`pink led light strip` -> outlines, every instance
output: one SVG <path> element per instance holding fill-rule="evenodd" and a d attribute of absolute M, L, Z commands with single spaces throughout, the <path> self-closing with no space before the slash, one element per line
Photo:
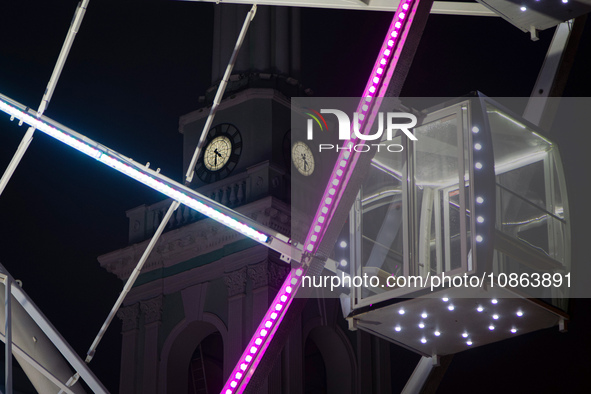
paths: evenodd
<path fill-rule="evenodd" d="M 367 134 L 373 124 L 379 105 L 392 76 L 405 41 L 414 15 L 420 0 L 402 0 L 395 14 L 357 109 L 360 132 Z M 248 384 L 286 313 L 301 283 L 301 279 L 308 267 L 305 266 L 291 270 L 249 343 L 229 377 L 222 390 L 221 394 L 232 394 L 243 393 Z M 304 244 L 304 250 L 312 255 L 316 252 L 346 185 L 351 172 L 357 161 L 359 153 L 342 150 L 335 165 L 312 225 Z M 356 138 L 352 133 L 345 145 L 351 147 L 355 144 Z"/>
<path fill-rule="evenodd" d="M 389 83 L 405 41 L 408 29 L 403 28 L 411 25 L 406 22 L 412 19 L 419 1 L 407 0 L 400 4 L 385 39 L 357 109 L 359 124 L 359 129 L 364 135 L 369 132 L 381 103 L 380 97 L 376 92 L 383 96 Z M 344 187 L 347 183 L 350 172 L 357 160 L 359 153 L 354 151 L 341 150 L 325 191 L 304 246 L 307 252 L 314 253 L 323 236 L 335 208 L 338 204 Z M 357 139 L 352 132 L 349 139 L 344 145 L 351 148 L 355 145 Z"/>

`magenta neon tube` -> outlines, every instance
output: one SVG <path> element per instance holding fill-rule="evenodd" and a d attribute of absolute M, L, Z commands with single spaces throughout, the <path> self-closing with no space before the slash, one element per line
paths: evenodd
<path fill-rule="evenodd" d="M 360 131 L 366 135 L 373 124 L 379 105 L 392 76 L 405 41 L 419 0 L 403 0 L 397 9 L 368 81 L 357 109 Z M 301 279 L 308 267 L 303 266 L 291 270 L 232 372 L 222 390 L 221 394 L 232 394 L 243 393 L 248 384 L 286 313 L 301 283 Z M 311 255 L 315 253 L 330 222 L 349 178 L 358 158 L 358 152 L 342 150 L 335 165 L 304 245 L 304 251 Z M 349 140 L 345 142 L 345 146 L 353 146 L 357 138 L 352 134 Z"/>

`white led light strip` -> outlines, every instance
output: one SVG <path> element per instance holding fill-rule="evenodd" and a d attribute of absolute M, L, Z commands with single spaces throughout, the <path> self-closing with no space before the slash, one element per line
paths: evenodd
<path fill-rule="evenodd" d="M 33 110 L 25 110 L 24 106 L 0 94 L 0 109 L 11 116 L 11 120 L 16 118 L 93 158 L 193 209 L 233 229 L 242 234 L 283 254 L 291 254 L 292 259 L 298 257 L 292 255 L 294 251 L 288 238 L 192 190 L 115 152 L 73 131 L 46 117 L 36 118 Z"/>
<path fill-rule="evenodd" d="M 402 0 L 398 8 L 381 49 L 358 107 L 360 130 L 366 135 L 372 126 L 381 101 L 380 96 L 384 95 L 395 68 L 418 4 L 420 0 Z M 301 279 L 307 270 L 306 266 L 292 269 L 246 348 L 222 389 L 222 394 L 232 394 L 243 393 L 247 386 L 287 311 L 301 283 Z M 304 245 L 304 250 L 311 255 L 315 254 L 326 230 L 331 221 L 333 213 L 347 184 L 349 176 L 357 161 L 357 153 L 342 150 L 337 160 Z M 356 137 L 352 134 L 346 146 L 354 143 Z"/>

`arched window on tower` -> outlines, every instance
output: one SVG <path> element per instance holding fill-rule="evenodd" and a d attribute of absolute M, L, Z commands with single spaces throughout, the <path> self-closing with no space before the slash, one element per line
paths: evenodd
<path fill-rule="evenodd" d="M 189 364 L 188 379 L 188 394 L 204 394 L 219 393 L 223 386 L 223 343 L 221 333 L 215 332 L 204 338 L 194 351 Z"/>
<path fill-rule="evenodd" d="M 304 394 L 322 394 L 327 393 L 327 383 L 326 366 L 320 350 L 312 338 L 308 338 L 306 341 L 304 351 L 305 360 L 304 364 L 305 368 L 304 373 Z"/>

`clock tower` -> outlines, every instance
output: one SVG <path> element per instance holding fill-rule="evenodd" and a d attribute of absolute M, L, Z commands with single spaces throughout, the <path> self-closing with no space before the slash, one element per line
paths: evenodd
<path fill-rule="evenodd" d="M 290 97 L 307 95 L 299 80 L 300 68 L 300 9 L 291 7 L 268 7 L 260 6 L 257 10 L 238 56 L 224 96 L 206 140 L 203 152 L 198 161 L 192 187 L 201 188 L 248 171 L 257 171 L 257 180 L 254 185 L 257 193 L 271 195 L 284 201 L 289 201 L 289 181 L 287 175 L 290 171 Z M 200 98 L 201 108 L 181 117 L 179 129 L 184 138 L 184 173 L 186 171 L 202 131 L 219 84 L 231 55 L 249 6 L 224 4 L 215 7 L 214 23 L 214 41 L 212 61 L 212 85 Z"/>

